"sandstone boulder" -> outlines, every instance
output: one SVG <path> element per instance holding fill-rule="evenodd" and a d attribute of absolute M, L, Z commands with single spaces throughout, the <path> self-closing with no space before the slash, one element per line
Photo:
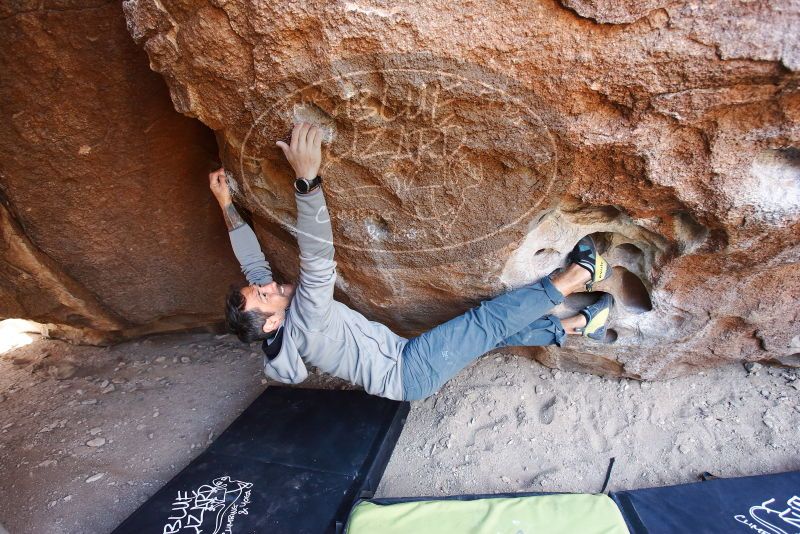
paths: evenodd
<path fill-rule="evenodd" d="M 568 251 L 583 234 L 594 234 L 614 265 L 615 275 L 603 289 L 614 293 L 618 304 L 606 344 L 571 340 L 565 349 L 530 349 L 548 365 L 643 378 L 662 378 L 733 360 L 772 360 L 798 364 L 800 330 L 796 311 L 800 286 L 800 101 L 797 27 L 800 7 L 794 0 L 765 3 L 614 2 L 567 0 L 559 3 L 339 2 L 284 3 L 243 0 L 126 0 L 124 4 L 129 30 L 167 81 L 175 108 L 217 130 L 224 162 L 233 172 L 240 190 L 238 202 L 252 213 L 274 264 L 287 278 L 296 274 L 290 171 L 273 142 L 287 135 L 294 123 L 306 119 L 326 128 L 324 177 L 333 220 L 340 274 L 339 297 L 370 316 L 411 335 L 459 313 L 483 297 L 536 279 L 562 264 Z M 583 293 L 570 298 L 558 311 L 567 314 L 595 297 Z"/>

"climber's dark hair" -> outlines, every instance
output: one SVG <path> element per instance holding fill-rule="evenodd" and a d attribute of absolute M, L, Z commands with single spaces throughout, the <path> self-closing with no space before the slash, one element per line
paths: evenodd
<path fill-rule="evenodd" d="M 226 298 L 226 306 L 225 313 L 226 327 L 229 332 L 236 335 L 241 341 L 248 344 L 254 341 L 266 339 L 275 332 L 264 332 L 263 329 L 266 319 L 272 315 L 253 310 L 245 311 L 244 308 L 246 300 L 241 291 L 247 284 L 240 284 L 231 286 Z"/>

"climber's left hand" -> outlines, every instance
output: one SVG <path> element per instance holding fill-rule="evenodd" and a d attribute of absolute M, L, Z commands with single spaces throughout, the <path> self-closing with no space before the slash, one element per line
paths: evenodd
<path fill-rule="evenodd" d="M 304 178 L 312 181 L 318 174 L 321 163 L 321 147 L 323 132 L 319 127 L 303 122 L 294 127 L 289 145 L 282 141 L 276 143 L 283 151 L 287 159 L 294 170 L 297 178 Z"/>

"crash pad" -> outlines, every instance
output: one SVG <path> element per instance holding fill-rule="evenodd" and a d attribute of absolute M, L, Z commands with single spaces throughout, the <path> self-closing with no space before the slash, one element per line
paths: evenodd
<path fill-rule="evenodd" d="M 513 534 L 526 533 L 549 534 L 627 534 L 628 530 L 621 514 L 614 501 L 604 494 L 554 494 L 516 497 L 494 497 L 475 499 L 441 499 L 404 502 L 384 505 L 366 501 L 358 503 L 351 514 L 346 530 L 346 534 L 435 534 L 448 533 L 471 534 Z"/>
<path fill-rule="evenodd" d="M 360 391 L 269 387 L 204 451 L 122 523 L 113 533 L 120 534 L 149 532 L 163 534 L 227 534 L 260 532 L 281 533 L 331 533 L 340 530 L 354 501 L 373 496 L 409 411 L 409 404 L 372 396 Z"/>

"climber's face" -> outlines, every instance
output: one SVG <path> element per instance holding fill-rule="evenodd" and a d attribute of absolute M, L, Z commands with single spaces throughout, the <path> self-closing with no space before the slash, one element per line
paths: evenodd
<path fill-rule="evenodd" d="M 245 299 L 244 311 L 248 311 L 255 310 L 269 316 L 264 328 L 268 332 L 273 330 L 279 326 L 285 316 L 285 311 L 289 306 L 294 295 L 295 290 L 295 286 L 291 284 L 285 284 L 281 285 L 274 282 L 263 285 L 249 285 L 240 290 Z"/>

